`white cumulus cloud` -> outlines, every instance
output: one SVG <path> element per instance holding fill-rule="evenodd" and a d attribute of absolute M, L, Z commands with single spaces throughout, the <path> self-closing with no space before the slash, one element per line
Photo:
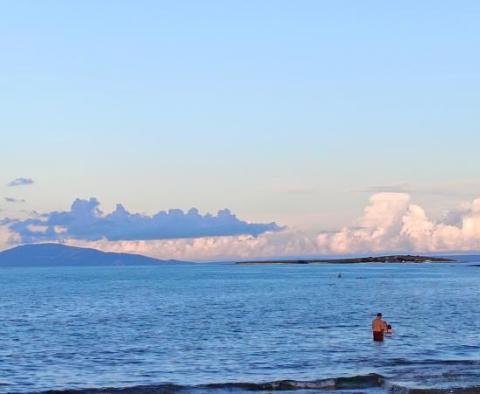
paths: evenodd
<path fill-rule="evenodd" d="M 174 239 L 161 240 L 125 241 L 109 241 L 105 239 L 97 241 L 85 241 L 73 239 L 69 239 L 64 242 L 73 246 L 90 247 L 105 251 L 135 253 L 162 259 L 173 259 L 197 261 L 220 260 L 228 260 L 285 256 L 296 256 L 319 253 L 315 240 L 302 232 L 296 231 L 284 230 L 279 232 L 268 232 L 257 236 L 245 235 Z"/>
<path fill-rule="evenodd" d="M 20 235 L 13 231 L 7 226 L 3 225 L 0 225 L 0 251 L 6 249 L 7 249 L 20 243 Z"/>
<path fill-rule="evenodd" d="M 353 226 L 345 227 L 333 233 L 320 233 L 317 237 L 318 249 L 325 253 L 354 253 L 400 251 L 438 252 L 461 251 L 472 251 L 480 249 L 480 199 L 475 200 L 467 206 L 463 206 L 461 211 L 457 212 L 456 224 L 450 224 L 453 220 L 437 221 L 428 218 L 423 208 L 411 202 L 410 196 L 405 193 L 378 193 L 371 196 L 369 203 L 361 216 Z"/>

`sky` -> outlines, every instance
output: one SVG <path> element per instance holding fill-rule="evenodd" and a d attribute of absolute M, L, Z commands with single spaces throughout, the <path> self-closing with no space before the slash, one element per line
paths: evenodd
<path fill-rule="evenodd" d="M 119 251 L 133 251 L 155 256 L 204 260 L 227 258 L 377 252 L 385 250 L 433 251 L 480 250 L 479 198 L 480 138 L 478 111 L 480 100 L 480 3 L 476 1 L 255 1 L 41 1 L 17 1 L 0 4 L 0 136 L 0 250 L 22 243 L 57 241 Z"/>

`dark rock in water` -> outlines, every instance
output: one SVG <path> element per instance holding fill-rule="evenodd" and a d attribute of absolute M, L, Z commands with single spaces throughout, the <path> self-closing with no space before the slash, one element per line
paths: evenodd
<path fill-rule="evenodd" d="M 166 261 L 135 254 L 119 253 L 109 253 L 100 251 L 95 249 L 75 247 L 51 243 L 33 244 L 20 246 L 1 252 L 0 253 L 0 266 L 97 266 L 120 265 L 157 265 L 163 263 L 174 263 L 177 261 L 171 260 Z"/>

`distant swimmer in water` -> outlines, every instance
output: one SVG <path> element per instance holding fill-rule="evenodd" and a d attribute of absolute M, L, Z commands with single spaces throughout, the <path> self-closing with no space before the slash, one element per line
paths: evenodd
<path fill-rule="evenodd" d="M 384 320 L 382 320 L 382 315 L 381 313 L 377 313 L 376 317 L 374 318 L 372 322 L 372 326 L 373 340 L 377 342 L 379 342 L 383 341 L 384 337 L 384 332 L 386 331 L 387 327 L 387 326 Z"/>
<path fill-rule="evenodd" d="M 338 273 L 337 276 L 337 278 L 342 278 L 342 274 L 340 273 Z"/>

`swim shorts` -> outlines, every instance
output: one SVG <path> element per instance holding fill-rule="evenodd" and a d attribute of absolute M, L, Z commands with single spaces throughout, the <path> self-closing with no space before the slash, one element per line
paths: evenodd
<path fill-rule="evenodd" d="M 373 331 L 373 340 L 376 341 L 382 341 L 384 340 L 384 336 L 383 331 Z"/>

